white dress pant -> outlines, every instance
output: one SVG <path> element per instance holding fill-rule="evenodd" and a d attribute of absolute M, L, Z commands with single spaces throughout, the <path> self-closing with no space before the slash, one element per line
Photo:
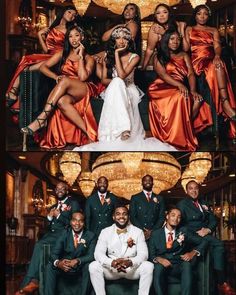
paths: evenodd
<path fill-rule="evenodd" d="M 152 283 L 153 273 L 153 269 L 154 267 L 152 263 L 147 261 L 142 262 L 138 268 L 131 268 L 133 267 L 127 269 L 127 273 L 120 272 L 119 274 L 115 269 L 103 267 L 99 262 L 95 261 L 89 264 L 89 269 L 91 282 L 95 291 L 96 295 L 106 295 L 105 288 L 105 279 L 110 280 L 116 280 L 122 278 L 131 280 L 135 280 L 139 279 L 139 288 L 138 295 L 148 295 Z"/>

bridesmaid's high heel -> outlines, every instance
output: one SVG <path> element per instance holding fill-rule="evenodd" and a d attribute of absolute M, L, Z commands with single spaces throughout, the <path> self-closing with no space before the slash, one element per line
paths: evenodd
<path fill-rule="evenodd" d="M 6 95 L 6 105 L 8 108 L 12 108 L 10 107 L 12 106 L 16 103 L 19 92 L 17 87 L 12 87 L 12 88 Z M 10 98 L 10 94 L 14 94 L 12 95 L 16 96 L 16 99 L 15 99 L 11 97 Z"/>
<path fill-rule="evenodd" d="M 230 117 L 231 116 L 227 115 L 225 111 L 224 112 L 230 121 L 236 122 L 236 114 Z M 225 97 L 221 99 L 222 104 L 223 106 L 224 102 L 229 101 L 228 97 Z M 219 89 L 222 90 L 226 88 L 224 88 Z"/>
<path fill-rule="evenodd" d="M 20 131 L 23 135 L 23 146 L 22 150 L 25 151 L 27 151 L 27 136 L 30 135 L 32 136 L 34 133 L 32 129 L 31 129 L 27 126 L 22 128 L 21 129 Z"/>
<path fill-rule="evenodd" d="M 48 104 L 51 106 L 51 110 L 46 110 L 44 109 L 43 111 L 46 115 L 46 117 L 44 118 L 37 117 L 35 121 L 37 121 L 39 127 L 38 129 L 34 131 L 28 126 L 21 128 L 21 132 L 23 135 L 23 151 L 27 151 L 27 136 L 30 135 L 34 135 L 34 133 L 40 129 L 45 128 L 47 125 L 47 119 L 52 109 L 53 110 L 55 106 L 53 103 L 45 103 Z"/>

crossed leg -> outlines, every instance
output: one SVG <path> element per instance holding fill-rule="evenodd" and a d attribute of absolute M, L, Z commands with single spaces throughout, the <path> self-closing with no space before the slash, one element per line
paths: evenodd
<path fill-rule="evenodd" d="M 36 131 L 40 128 L 46 126 L 47 119 L 56 105 L 57 105 L 58 101 L 62 99 L 60 103 L 61 108 L 63 112 L 77 127 L 82 129 L 86 133 L 85 125 L 82 119 L 73 105 L 72 100 L 72 96 L 74 103 L 79 101 L 86 95 L 88 90 L 85 82 L 78 81 L 80 80 L 64 77 L 60 81 L 51 92 L 48 98 L 44 109 L 41 113 L 27 128 L 31 130 L 32 133 Z M 66 105 L 62 107 L 63 101 L 66 102 Z"/>
<path fill-rule="evenodd" d="M 236 114 L 234 110 L 232 108 L 229 102 L 229 95 L 227 89 L 227 85 L 226 74 L 224 69 L 222 65 L 221 64 L 216 67 L 216 73 L 219 91 L 220 93 L 220 97 L 223 109 L 226 115 L 230 118 L 234 117 Z"/>

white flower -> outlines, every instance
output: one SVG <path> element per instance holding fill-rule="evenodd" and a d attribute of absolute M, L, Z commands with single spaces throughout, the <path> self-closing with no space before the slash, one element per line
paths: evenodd
<path fill-rule="evenodd" d="M 83 244 L 84 246 L 85 248 L 86 246 L 86 241 L 84 239 L 80 239 L 79 243 Z"/>
<path fill-rule="evenodd" d="M 209 210 L 208 206 L 204 205 L 201 205 L 203 209 L 203 210 L 208 211 Z"/>
<path fill-rule="evenodd" d="M 67 206 L 66 204 L 62 204 L 61 210 L 64 211 L 69 211 L 71 208 L 71 206 Z"/>
<path fill-rule="evenodd" d="M 185 238 L 184 233 L 180 232 L 177 237 L 177 242 L 181 245 Z"/>
<path fill-rule="evenodd" d="M 110 198 L 106 198 L 105 201 L 108 205 L 111 203 L 111 199 Z"/>
<path fill-rule="evenodd" d="M 156 203 L 158 203 L 158 199 L 155 197 L 154 196 L 153 201 Z"/>

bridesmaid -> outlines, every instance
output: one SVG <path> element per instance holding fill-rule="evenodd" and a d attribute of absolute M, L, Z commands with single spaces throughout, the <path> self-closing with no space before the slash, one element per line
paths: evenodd
<path fill-rule="evenodd" d="M 103 41 L 107 41 L 109 40 L 114 29 L 119 27 L 122 26 L 126 27 L 130 30 L 132 38 L 135 44 L 135 50 L 140 56 L 141 54 L 141 19 L 140 10 L 138 6 L 136 4 L 132 3 L 128 3 L 124 8 L 124 9 L 122 13 L 122 24 L 119 24 L 110 29 L 103 34 L 102 39 Z"/>
<path fill-rule="evenodd" d="M 129 29 L 131 33 L 132 39 L 134 42 L 135 46 L 135 50 L 140 57 L 142 52 L 141 45 L 141 16 L 139 7 L 134 3 L 128 3 L 124 8 L 123 12 L 122 13 L 122 23 L 115 26 L 110 29 L 104 33 L 102 37 L 102 41 L 107 42 L 110 38 L 113 31 L 121 26 L 125 27 Z M 105 54 L 105 50 L 101 52 L 94 55 L 97 64 L 96 71 L 97 76 L 101 79 L 102 73 L 102 67 L 103 59 Z"/>
<path fill-rule="evenodd" d="M 143 70 L 145 70 L 158 44 L 161 39 L 162 36 L 168 28 L 169 29 L 173 28 L 175 29 L 179 32 L 182 37 L 187 23 L 175 21 L 174 17 L 171 14 L 171 10 L 169 6 L 163 3 L 161 3 L 156 6 L 154 13 L 155 17 L 154 22 L 150 28 L 148 33 L 147 46 L 144 57 L 142 67 Z"/>
<path fill-rule="evenodd" d="M 236 105 L 235 99 L 225 65 L 221 58 L 221 49 L 219 33 L 216 28 L 208 26 L 208 23 L 211 13 L 210 9 L 205 5 L 199 5 L 194 9 L 193 20 L 194 25 L 190 27 L 187 27 L 185 37 L 183 40 L 184 50 L 186 51 L 190 50 L 193 67 L 197 77 L 199 88 L 199 92 L 203 95 L 204 93 L 204 101 L 200 109 L 199 113 L 194 122 L 194 127 L 196 132 L 200 132 L 208 126 L 213 124 L 212 114 L 215 110 L 218 116 L 221 114 L 230 120 L 230 138 L 236 139 L 236 126 L 235 128 L 236 115 L 235 111 Z M 212 101 L 213 103 L 214 109 L 210 106 Z"/>
<path fill-rule="evenodd" d="M 166 142 L 174 146 L 179 150 L 192 151 L 196 150 L 198 143 L 193 131 L 191 115 L 191 108 L 194 116 L 195 110 L 198 109 L 202 97 L 196 92 L 195 77 L 189 56 L 181 50 L 181 41 L 180 34 L 175 30 L 167 30 L 160 42 L 160 47 L 157 54 L 154 59 L 154 68 L 158 75 L 158 78 L 149 86 L 148 93 L 150 98 L 149 109 L 150 128 L 153 135 L 155 137 L 163 142 Z M 190 88 L 189 92 L 183 82 L 187 77 Z"/>
<path fill-rule="evenodd" d="M 53 22 L 49 28 L 45 28 L 39 31 L 38 34 L 40 44 L 43 50 L 44 54 L 34 54 L 23 56 L 9 85 L 6 94 L 6 103 L 8 107 L 12 107 L 12 109 L 19 109 L 18 95 L 19 91 L 19 77 L 22 71 L 26 69 L 31 70 L 38 70 L 44 61 L 48 59 L 55 53 L 63 49 L 64 40 L 66 31 L 66 26 L 75 19 L 76 13 L 75 7 L 70 5 L 65 7 L 58 15 L 54 22 Z"/>
<path fill-rule="evenodd" d="M 34 134 L 38 129 L 46 126 L 49 115 L 51 115 L 57 105 L 60 110 L 56 110 L 52 117 L 50 118 L 46 134 L 41 142 L 41 147 L 50 148 L 63 148 L 67 143 L 81 145 L 84 140 L 87 144 L 87 137 L 91 141 L 96 141 L 97 135 L 97 126 L 90 103 L 90 96 L 97 96 L 97 87 L 91 82 L 87 82 L 94 69 L 94 59 L 86 53 L 85 49 L 82 43 L 84 39 L 84 31 L 74 23 L 67 31 L 65 38 L 64 50 L 56 53 L 47 61 L 41 66 L 40 70 L 47 76 L 55 80 L 57 84 L 48 97 L 44 110 L 29 126 L 20 129 L 24 136 L 24 141 L 23 148 L 26 149 L 26 136 Z M 59 63 L 60 74 L 59 75 L 50 69 Z"/>

